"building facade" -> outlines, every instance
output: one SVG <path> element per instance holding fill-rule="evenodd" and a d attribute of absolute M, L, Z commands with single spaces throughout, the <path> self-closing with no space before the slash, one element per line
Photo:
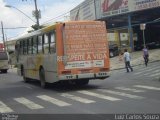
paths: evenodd
<path fill-rule="evenodd" d="M 106 21 L 106 27 L 108 31 L 108 39 L 110 44 L 116 44 L 118 45 L 120 49 L 126 47 L 131 49 L 129 50 L 138 50 L 142 49 L 144 45 L 148 45 L 148 47 L 152 48 L 151 44 L 158 45 L 159 47 L 160 43 L 160 34 L 159 30 L 160 20 L 160 0 L 85 0 L 85 1 L 73 9 L 70 13 L 70 19 L 73 20 L 101 20 Z M 146 27 L 142 30 L 140 27 L 143 23 Z"/>

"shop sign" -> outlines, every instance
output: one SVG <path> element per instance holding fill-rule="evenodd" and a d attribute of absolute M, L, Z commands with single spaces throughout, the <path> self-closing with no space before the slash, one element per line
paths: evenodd
<path fill-rule="evenodd" d="M 111 16 L 125 13 L 129 12 L 129 8 L 128 4 L 129 0 L 101 0 L 101 6 L 102 16 Z"/>

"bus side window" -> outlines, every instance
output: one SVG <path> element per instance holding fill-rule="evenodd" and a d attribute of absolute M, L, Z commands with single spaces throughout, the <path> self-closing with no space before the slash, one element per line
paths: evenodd
<path fill-rule="evenodd" d="M 23 54 L 23 41 L 20 41 L 20 47 L 19 54 Z"/>
<path fill-rule="evenodd" d="M 33 54 L 37 54 L 37 48 L 38 50 L 37 41 L 37 37 L 36 35 L 33 39 L 33 48 L 32 48 L 33 50 Z"/>
<path fill-rule="evenodd" d="M 23 40 L 23 54 L 27 54 L 27 40 Z"/>
<path fill-rule="evenodd" d="M 55 36 L 55 33 L 53 32 L 49 35 L 51 35 L 50 44 L 50 53 L 55 53 L 56 51 Z"/>
<path fill-rule="evenodd" d="M 47 54 L 49 53 L 49 34 L 45 34 L 44 37 L 44 53 Z"/>
<path fill-rule="evenodd" d="M 38 36 L 38 53 L 43 53 L 43 49 L 42 44 L 43 46 L 43 42 L 42 39 L 43 41 L 43 36 Z"/>
<path fill-rule="evenodd" d="M 19 52 L 20 48 L 20 41 L 17 41 L 15 45 L 15 50 Z"/>
<path fill-rule="evenodd" d="M 32 48 L 33 44 L 32 46 L 33 41 L 32 43 L 32 38 L 28 39 L 28 54 L 32 54 Z"/>

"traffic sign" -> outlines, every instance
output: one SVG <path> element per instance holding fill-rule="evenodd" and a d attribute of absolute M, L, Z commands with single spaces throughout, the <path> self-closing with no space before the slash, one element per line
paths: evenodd
<path fill-rule="evenodd" d="M 140 28 L 141 30 L 145 30 L 146 26 L 146 24 L 140 24 Z"/>

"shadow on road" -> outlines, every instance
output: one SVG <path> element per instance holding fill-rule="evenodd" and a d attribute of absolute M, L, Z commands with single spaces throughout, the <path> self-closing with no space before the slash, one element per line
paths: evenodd
<path fill-rule="evenodd" d="M 90 84 L 86 85 L 80 86 L 74 84 L 70 84 L 66 82 L 56 82 L 58 83 L 47 84 L 47 88 L 46 86 L 45 90 L 51 91 L 62 92 L 60 93 L 73 91 L 82 90 L 87 90 L 94 89 L 98 89 L 100 86 Z M 45 88 L 41 88 L 40 86 L 40 82 L 36 80 L 31 80 L 27 83 L 29 84 L 37 87 L 38 88 L 42 89 L 42 90 Z"/>

